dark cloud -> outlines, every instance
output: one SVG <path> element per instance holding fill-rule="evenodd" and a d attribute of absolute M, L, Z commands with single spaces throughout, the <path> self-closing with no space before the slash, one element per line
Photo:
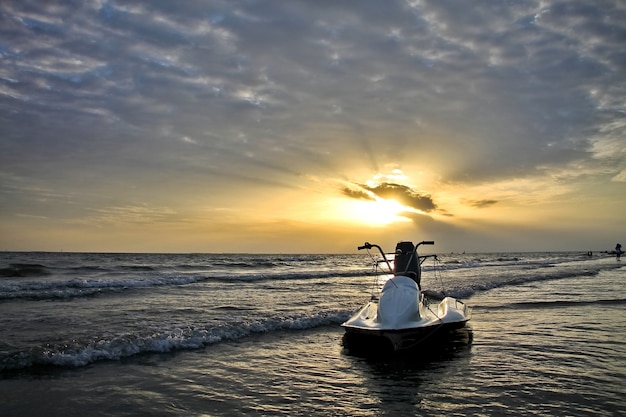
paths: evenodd
<path fill-rule="evenodd" d="M 354 184 L 359 189 L 345 188 L 342 190 L 343 194 L 349 197 L 358 199 L 373 200 L 372 194 L 384 199 L 393 200 L 406 206 L 426 212 L 429 212 L 438 209 L 431 196 L 419 193 L 404 185 L 384 182 L 373 187 L 365 184 Z"/>
<path fill-rule="evenodd" d="M 498 203 L 498 201 L 496 200 L 484 199 L 486 200 L 464 200 L 463 203 L 472 207 L 479 208 L 484 208 L 492 206 Z"/>
<path fill-rule="evenodd" d="M 41 129 L 55 116 L 72 123 L 96 123 L 103 130 L 120 121 L 129 127 L 125 134 L 146 142 L 155 136 L 154 129 L 168 123 L 173 133 L 190 136 L 210 124 L 215 132 L 236 124 L 252 138 L 270 129 L 278 142 L 291 133 L 306 129 L 307 120 L 353 129 L 374 170 L 378 167 L 373 155 L 386 159 L 401 151 L 415 151 L 415 119 L 424 127 L 450 127 L 444 146 L 458 168 L 455 179 L 467 174 L 474 178 L 514 175 L 542 163 L 572 161 L 587 152 L 587 138 L 603 124 L 597 105 L 591 90 L 606 100 L 621 92 L 608 89 L 625 69 L 623 11 L 613 2 L 584 3 L 556 2 L 542 8 L 540 2 L 492 2 L 460 10 L 456 2 L 380 4 L 367 0 L 354 7 L 346 3 L 272 2 L 189 2 L 174 5 L 169 2 L 59 2 L 3 1 L 3 38 L 12 40 L 3 46 L 4 88 L 0 107 L 34 115 L 35 129 Z M 379 144 L 376 135 L 405 125 L 406 132 Z M 435 151 L 433 143 L 419 143 L 423 151 Z M 554 146 L 544 149 L 549 140 Z"/>
<path fill-rule="evenodd" d="M 342 194 L 346 196 L 354 199 L 367 200 L 374 200 L 374 197 L 370 194 L 362 190 L 357 190 L 350 188 L 346 187 L 342 189 Z"/>

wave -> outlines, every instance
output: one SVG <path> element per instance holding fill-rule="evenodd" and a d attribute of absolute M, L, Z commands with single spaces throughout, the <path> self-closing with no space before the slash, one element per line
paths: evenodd
<path fill-rule="evenodd" d="M 225 282 L 250 282 L 273 281 L 295 280 L 299 279 L 304 280 L 335 277 L 355 277 L 373 275 L 367 271 L 341 271 L 330 270 L 326 271 L 307 271 L 299 272 L 295 271 L 285 272 L 276 272 L 269 274 L 238 274 L 215 276 L 210 279 Z"/>
<path fill-rule="evenodd" d="M 536 282 L 572 278 L 584 276 L 595 276 L 607 269 L 619 268 L 620 265 L 603 265 L 592 268 L 562 268 L 554 267 L 530 270 L 523 268 L 518 268 L 517 271 L 507 271 L 496 277 L 488 277 L 479 282 L 458 286 L 446 287 L 444 278 L 439 281 L 444 281 L 439 288 L 444 294 L 461 299 L 469 299 L 473 294 L 489 291 L 494 289 Z M 428 290 L 437 290 L 438 286 L 434 285 Z M 433 283 L 438 282 L 438 280 L 434 280 Z"/>
<path fill-rule="evenodd" d="M 113 294 L 143 288 L 189 285 L 215 282 L 251 284 L 265 282 L 295 280 L 318 280 L 375 276 L 375 271 L 365 265 L 356 268 L 353 261 L 335 267 L 328 262 L 319 265 L 319 256 L 313 256 L 309 259 L 293 258 L 303 263 L 302 267 L 278 265 L 289 258 L 272 257 L 255 258 L 251 262 L 243 256 L 230 259 L 211 259 L 208 263 L 196 264 L 179 262 L 158 268 L 142 259 L 140 264 L 132 265 L 126 262 L 122 265 L 82 265 L 71 267 L 51 267 L 38 263 L 15 263 L 6 268 L 0 270 L 0 275 L 7 279 L 0 280 L 0 301 L 20 299 L 39 300 L 52 300 Z M 552 258 L 542 253 L 540 258 L 513 256 L 506 257 L 512 263 L 496 261 L 505 257 L 499 255 L 477 257 L 469 256 L 459 259 L 443 259 L 438 263 L 423 265 L 423 283 L 433 282 L 429 289 L 438 289 L 440 281 L 444 281 L 441 286 L 448 294 L 460 298 L 467 298 L 476 293 L 508 285 L 516 285 L 534 281 L 565 278 L 569 276 L 597 274 L 599 270 L 612 267 L 605 264 L 581 262 L 575 257 Z M 211 265 L 221 263 L 230 266 L 212 269 Z M 452 277 L 451 283 L 441 279 L 445 275 Z M 311 259 L 317 264 L 307 264 Z"/>
<path fill-rule="evenodd" d="M 0 284 L 0 300 L 10 300 L 19 299 L 42 300 L 66 299 L 79 297 L 92 296 L 109 292 L 115 293 L 126 290 L 140 288 L 183 285 L 205 281 L 208 277 L 198 276 L 171 276 L 169 277 L 152 277 L 145 279 L 130 278 L 122 279 L 98 279 L 82 280 L 78 279 L 46 281 L 35 281 L 6 284 Z"/>
<path fill-rule="evenodd" d="M 439 255 L 436 266 L 446 270 L 453 270 L 469 268 L 484 268 L 510 266 L 517 268 L 543 268 L 571 262 L 584 263 L 590 261 L 607 258 L 601 255 L 593 257 L 585 253 L 573 252 L 560 252 L 556 253 L 544 252 L 529 252 L 527 253 L 481 254 L 455 255 Z"/>
<path fill-rule="evenodd" d="M 86 265 L 88 266 L 78 266 L 70 268 L 68 269 L 74 273 L 79 272 L 105 272 L 109 271 L 109 269 L 102 266 L 90 265 Z"/>
<path fill-rule="evenodd" d="M 261 261 L 247 262 L 239 261 L 241 262 L 231 261 L 226 261 L 224 262 L 212 262 L 207 266 L 216 267 L 241 268 L 248 269 L 258 269 L 274 268 L 283 264 L 270 261 Z"/>
<path fill-rule="evenodd" d="M 184 269 L 196 269 L 200 268 L 209 269 L 268 269 L 284 267 L 300 267 L 304 264 L 325 264 L 328 260 L 329 255 L 295 255 L 291 256 L 275 255 L 229 255 L 227 256 L 221 256 L 217 258 L 210 257 L 204 260 L 204 263 L 195 262 L 190 264 L 184 263 L 177 264 L 177 268 Z"/>
<path fill-rule="evenodd" d="M 154 271 L 155 269 L 154 267 L 143 265 L 122 265 L 117 268 L 117 269 L 121 270 L 140 271 Z"/>
<path fill-rule="evenodd" d="M 184 350 L 199 349 L 225 341 L 235 341 L 255 334 L 268 333 L 279 331 L 295 331 L 340 324 L 350 316 L 350 311 L 325 311 L 313 315 L 272 318 L 252 322 L 203 328 L 190 327 L 143 335 L 135 334 L 124 334 L 108 339 L 104 338 L 86 343 L 74 342 L 55 345 L 47 344 L 26 350 L 20 350 L 6 353 L 9 347 L 4 345 L 0 356 L 0 372 L 21 370 L 43 366 L 80 367 L 97 361 L 121 359 L 144 353 L 163 353 Z"/>
<path fill-rule="evenodd" d="M 207 282 L 228 282 L 255 283 L 269 281 L 300 280 L 322 279 L 333 277 L 358 277 L 368 274 L 361 271 L 327 271 L 321 272 L 310 271 L 306 272 L 289 272 L 266 274 L 258 273 L 211 276 L 203 275 L 153 275 L 136 277 L 130 276 L 123 278 L 103 278 L 26 281 L 4 283 L 0 282 L 0 301 L 21 299 L 34 300 L 62 300 L 80 297 L 88 297 L 110 293 L 117 293 L 134 289 L 186 285 Z"/>
<path fill-rule="evenodd" d="M 0 268 L 0 277 L 10 278 L 27 277 L 36 277 L 48 275 L 51 273 L 46 266 L 39 264 L 17 263 L 13 263 L 8 266 L 10 267 Z"/>
<path fill-rule="evenodd" d="M 545 259 L 527 260 L 522 260 L 518 258 L 510 258 L 506 259 L 502 258 L 494 258 L 489 260 L 476 259 L 468 260 L 449 260 L 441 261 L 434 266 L 425 264 L 423 266 L 423 270 L 426 271 L 440 268 L 443 270 L 455 270 L 481 268 L 500 268 L 506 266 L 529 269 L 550 267 L 560 263 L 559 261 Z"/>
<path fill-rule="evenodd" d="M 510 303 L 499 305 L 488 305 L 490 309 L 494 308 L 513 309 L 546 309 L 570 307 L 595 306 L 600 305 L 626 305 L 626 299 L 620 298 L 618 299 L 609 299 L 587 300 L 557 300 L 535 301 Z M 476 309 L 482 308 L 479 306 L 472 307 Z"/>

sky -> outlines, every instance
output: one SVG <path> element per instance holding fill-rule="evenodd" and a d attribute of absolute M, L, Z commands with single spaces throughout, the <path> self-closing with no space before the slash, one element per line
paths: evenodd
<path fill-rule="evenodd" d="M 619 0 L 487 0 L 483 1 L 273 0 L 132 0 L 5 0 L 0 3 L 0 250 L 31 251 L 282 253 L 352 253 L 366 241 L 391 249 L 398 240 L 435 240 L 434 252 L 612 250 L 617 242 L 626 243 L 626 3 Z"/>

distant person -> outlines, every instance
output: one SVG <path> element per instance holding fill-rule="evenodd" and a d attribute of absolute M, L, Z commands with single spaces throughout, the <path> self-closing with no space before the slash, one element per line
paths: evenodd
<path fill-rule="evenodd" d="M 615 248 L 616 258 L 619 262 L 621 254 L 623 253 L 621 249 L 621 244 L 618 243 Z"/>

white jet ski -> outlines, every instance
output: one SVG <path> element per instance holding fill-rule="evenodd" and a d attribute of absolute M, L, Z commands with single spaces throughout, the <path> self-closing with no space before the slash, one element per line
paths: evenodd
<path fill-rule="evenodd" d="M 433 245 L 434 241 L 423 241 L 414 246 L 412 242 L 399 242 L 396 247 L 393 267 L 380 246 L 366 242 L 359 250 L 377 248 L 383 259 L 375 262 L 378 270 L 378 265 L 384 263 L 392 276 L 383 285 L 379 295 L 373 295 L 370 301 L 341 325 L 345 328 L 343 343 L 347 349 L 384 349 L 391 348 L 394 352 L 422 346 L 451 331 L 464 327 L 470 319 L 472 309 L 453 297 L 439 296 L 431 291 L 421 291 L 421 265 L 425 259 L 436 255 L 419 256 L 416 249 L 421 245 Z"/>

